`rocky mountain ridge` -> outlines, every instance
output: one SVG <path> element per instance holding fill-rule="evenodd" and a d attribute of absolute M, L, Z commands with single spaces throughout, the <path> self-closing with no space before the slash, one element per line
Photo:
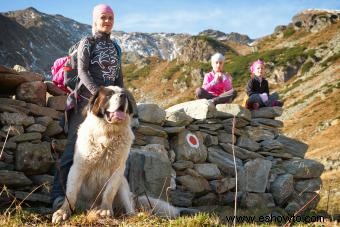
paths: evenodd
<path fill-rule="evenodd" d="M 0 37 L 0 62 L 8 67 L 12 67 L 16 64 L 21 65 L 31 70 L 48 75 L 52 64 L 55 59 L 64 56 L 67 52 L 68 48 L 83 37 L 91 34 L 91 26 L 77 22 L 71 19 L 58 15 L 51 15 L 40 12 L 34 8 L 31 7 L 24 10 L 12 11 L 0 14 L 0 30 L 9 32 Z M 127 53 L 127 62 L 129 62 L 129 58 L 137 58 L 155 56 L 161 59 L 168 60 L 172 60 L 178 57 L 182 48 L 185 44 L 185 41 L 192 36 L 188 34 L 162 33 L 149 33 L 114 31 L 112 35 L 122 47 L 123 52 Z M 238 33 L 232 33 L 229 38 L 234 41 L 238 40 Z M 229 39 L 228 34 L 222 33 L 225 41 Z"/>

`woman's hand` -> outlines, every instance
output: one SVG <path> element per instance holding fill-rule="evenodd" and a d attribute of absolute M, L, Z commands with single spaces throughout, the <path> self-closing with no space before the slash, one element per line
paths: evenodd
<path fill-rule="evenodd" d="M 222 77 L 222 73 L 220 72 L 216 72 L 214 76 L 214 84 L 219 83 L 217 82 L 221 81 Z"/>

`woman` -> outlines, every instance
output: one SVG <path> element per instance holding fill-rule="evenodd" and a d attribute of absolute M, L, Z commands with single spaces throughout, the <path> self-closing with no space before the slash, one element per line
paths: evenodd
<path fill-rule="evenodd" d="M 223 72 L 224 59 L 225 59 L 223 55 L 219 53 L 215 53 L 211 58 L 212 71 L 205 75 L 202 87 L 196 89 L 196 97 L 201 99 L 205 98 L 212 102 L 214 105 L 226 103 L 231 103 L 236 96 L 236 92 L 233 88 L 232 83 L 232 77 L 228 74 Z"/>
<path fill-rule="evenodd" d="M 83 111 L 88 103 L 90 96 L 96 93 L 100 86 L 106 86 L 113 85 L 123 87 L 123 80 L 120 55 L 120 47 L 113 41 L 109 38 L 114 24 L 114 13 L 109 5 L 99 4 L 93 8 L 93 18 L 92 31 L 93 37 L 87 37 L 81 40 L 77 52 L 78 73 L 80 80 L 80 86 L 77 92 L 78 99 L 75 108 L 71 109 L 69 113 L 69 127 L 67 143 L 59 164 L 57 164 L 56 173 L 52 193 L 53 209 L 56 210 L 63 203 L 68 172 L 73 162 L 74 147 L 77 137 L 77 128 L 84 121 Z M 133 98 L 131 94 L 128 94 L 129 98 Z M 135 117 L 134 122 L 138 123 Z"/>

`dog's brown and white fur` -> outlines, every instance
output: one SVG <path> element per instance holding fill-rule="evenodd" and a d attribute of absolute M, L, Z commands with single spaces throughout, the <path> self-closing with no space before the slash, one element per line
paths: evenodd
<path fill-rule="evenodd" d="M 101 87 L 97 94 L 92 97 L 89 104 L 86 118 L 79 128 L 75 149 L 74 160 L 68 176 L 66 190 L 66 198 L 61 208 L 54 213 L 52 219 L 52 223 L 57 223 L 70 217 L 71 211 L 77 207 L 84 209 L 88 209 L 92 208 L 97 210 L 97 214 L 101 216 L 113 216 L 113 207 L 123 207 L 127 214 L 135 214 L 135 204 L 132 198 L 129 186 L 124 174 L 126 163 L 134 137 L 133 133 L 130 126 L 130 114 L 132 111 L 132 107 L 129 101 L 127 91 L 121 88 L 114 86 L 109 87 Z M 156 210 L 158 209 L 160 214 L 166 214 L 172 217 L 178 216 L 179 212 L 176 208 L 163 201 L 151 199 L 152 206 L 157 205 Z M 148 204 L 150 200 L 143 198 L 137 200 Z M 118 202 L 120 204 L 113 204 L 114 200 Z"/>

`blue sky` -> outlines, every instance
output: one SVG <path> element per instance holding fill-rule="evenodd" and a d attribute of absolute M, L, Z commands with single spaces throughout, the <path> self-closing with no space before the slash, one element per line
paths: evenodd
<path fill-rule="evenodd" d="M 219 30 L 226 33 L 235 32 L 248 35 L 251 38 L 258 38 L 272 33 L 277 25 L 287 25 L 295 14 L 305 9 L 333 9 L 340 10 L 340 0 L 124 0 L 98 1 L 76 0 L 1 0 L 0 8 L 0 12 L 5 12 L 15 10 L 24 9 L 31 6 L 42 12 L 49 14 L 60 14 L 64 16 L 86 24 L 91 24 L 92 8 L 99 3 L 105 3 L 110 5 L 113 9 L 115 13 L 115 24 L 114 29 L 129 32 L 167 32 L 196 34 L 206 29 L 212 29 Z"/>

